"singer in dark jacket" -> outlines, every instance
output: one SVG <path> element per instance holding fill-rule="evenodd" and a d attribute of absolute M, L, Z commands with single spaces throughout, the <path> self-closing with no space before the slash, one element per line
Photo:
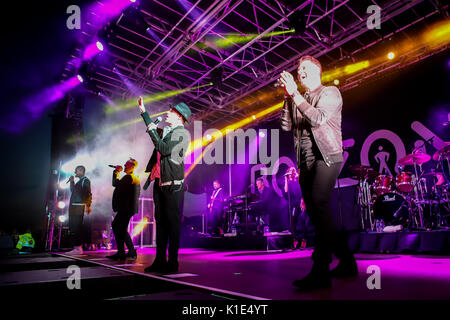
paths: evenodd
<path fill-rule="evenodd" d="M 339 277 L 354 276 L 358 273 L 356 262 L 352 253 L 349 249 L 344 235 L 338 232 L 333 222 L 330 206 L 331 195 L 337 180 L 343 158 L 341 123 L 342 99 L 339 89 L 333 86 L 326 87 L 322 85 L 321 80 L 322 67 L 318 60 L 310 56 L 304 56 L 299 61 L 297 73 L 301 85 L 307 89 L 303 96 L 298 90 L 296 81 L 291 74 L 285 71 L 281 73 L 279 81 L 281 85 L 285 90 L 286 97 L 281 117 L 281 128 L 286 131 L 293 131 L 294 137 L 294 147 L 297 157 L 297 164 L 300 170 L 300 176 L 299 180 L 307 211 L 315 230 L 315 236 L 313 257 L 314 265 L 309 275 L 300 280 L 296 280 L 293 284 L 303 290 L 308 290 L 331 287 L 331 277 Z M 338 266 L 330 272 L 329 265 L 332 260 L 332 252 L 340 259 Z"/>
<path fill-rule="evenodd" d="M 112 180 L 112 186 L 115 187 L 113 194 L 112 205 L 113 211 L 117 213 L 112 223 L 113 230 L 116 241 L 117 249 L 117 253 L 107 257 L 114 260 L 118 260 L 127 258 L 136 260 L 137 254 L 130 236 L 127 230 L 130 219 L 134 214 L 138 212 L 140 191 L 140 183 L 138 177 L 134 175 L 134 171 L 137 166 L 137 161 L 131 158 L 124 165 L 126 175 L 119 180 L 119 173 L 122 169 L 122 166 L 117 166 L 113 173 Z M 124 245 L 126 245 L 128 249 L 128 253 L 126 255 Z"/>
<path fill-rule="evenodd" d="M 88 215 L 91 211 L 92 196 L 90 180 L 85 175 L 85 166 L 77 166 L 75 170 L 75 176 L 80 179 L 75 185 L 73 176 L 69 177 L 71 195 L 69 209 L 69 228 L 73 249 L 72 251 L 67 252 L 67 254 L 83 254 L 82 243 L 82 230 L 85 208 Z"/>
<path fill-rule="evenodd" d="M 142 98 L 139 98 L 139 107 L 154 147 L 154 151 L 145 171 L 150 173 L 149 178 L 144 187 L 145 190 L 151 181 L 154 181 L 153 194 L 155 209 L 156 231 L 156 257 L 152 265 L 146 268 L 145 272 L 177 272 L 179 267 L 178 260 L 178 251 L 180 243 L 180 229 L 182 209 L 180 205 L 184 196 L 185 185 L 184 180 L 184 157 L 190 142 L 190 134 L 184 127 L 184 123 L 189 121 L 191 111 L 185 103 L 178 103 L 170 109 L 165 120 L 170 125 L 165 127 L 163 131 L 158 133 L 156 124 L 152 122 L 143 104 Z M 168 261 L 166 252 L 168 248 Z"/>

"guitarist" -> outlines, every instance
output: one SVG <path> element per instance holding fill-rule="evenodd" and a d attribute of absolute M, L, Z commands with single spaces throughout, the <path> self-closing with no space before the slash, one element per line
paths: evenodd
<path fill-rule="evenodd" d="M 213 180 L 213 187 L 214 189 L 211 195 L 210 200 L 208 204 L 208 212 L 209 220 L 211 221 L 209 230 L 210 228 L 213 234 L 223 235 L 223 227 L 224 221 L 223 210 L 224 192 L 219 180 Z"/>

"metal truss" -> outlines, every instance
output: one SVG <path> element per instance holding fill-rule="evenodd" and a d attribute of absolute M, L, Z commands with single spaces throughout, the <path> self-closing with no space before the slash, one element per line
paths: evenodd
<path fill-rule="evenodd" d="M 113 70 L 114 65 L 131 81 L 147 94 L 187 88 L 195 88 L 176 97 L 185 102 L 194 110 L 194 117 L 210 125 L 237 121 L 268 105 L 269 99 L 258 99 L 262 92 L 273 97 L 277 92 L 270 87 L 282 70 L 295 71 L 297 60 L 304 55 L 313 55 L 321 61 L 325 70 L 352 61 L 379 57 L 379 50 L 393 37 L 414 38 L 414 32 L 432 22 L 448 18 L 448 7 L 437 0 L 311 0 L 305 1 L 259 0 L 159 0 L 149 1 L 141 0 L 139 7 L 130 7 L 110 23 L 106 30 L 111 35 L 107 39 L 106 51 L 111 63 L 91 61 L 95 67 L 90 77 L 95 89 L 109 96 L 130 97 L 131 93 Z M 387 70 L 390 65 L 367 69 L 343 81 L 342 86 L 343 90 L 359 85 L 363 80 Z M 377 5 L 381 10 L 381 29 L 371 29 L 367 27 L 368 12 L 367 7 Z M 224 48 L 216 44 L 218 39 L 226 39 L 230 35 L 250 36 L 246 42 L 232 43 Z M 272 32 L 287 31 L 303 25 L 304 29 L 293 33 L 271 35 Z M 95 27 L 86 33 L 87 38 L 102 35 Z M 401 59 L 402 65 L 418 59 Z"/>

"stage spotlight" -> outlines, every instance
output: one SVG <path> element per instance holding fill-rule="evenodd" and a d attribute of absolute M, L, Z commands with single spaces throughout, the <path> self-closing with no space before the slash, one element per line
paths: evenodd
<path fill-rule="evenodd" d="M 57 205 L 59 209 L 64 209 L 66 205 L 64 201 L 59 201 Z"/>
<path fill-rule="evenodd" d="M 98 42 L 97 40 L 96 45 L 98 49 L 98 50 L 103 51 L 104 48 L 102 43 L 99 41 Z"/>
<path fill-rule="evenodd" d="M 209 133 L 208 135 L 207 133 L 206 138 L 208 141 L 212 140 L 212 137 Z"/>
<path fill-rule="evenodd" d="M 387 58 L 390 60 L 394 59 L 395 57 L 395 53 L 394 52 L 390 52 L 387 54 Z"/>
<path fill-rule="evenodd" d="M 337 85 L 335 86 L 339 85 L 339 81 L 340 80 L 336 79 L 333 81 L 334 85 Z"/>
<path fill-rule="evenodd" d="M 96 43 L 92 43 L 86 46 L 85 50 L 84 48 L 83 59 L 84 61 L 89 60 L 99 53 L 103 51 L 104 47 L 102 43 L 99 41 L 94 42 Z"/>
<path fill-rule="evenodd" d="M 264 138 L 265 137 L 265 133 L 263 131 L 259 131 L 259 136 L 260 138 Z"/>
<path fill-rule="evenodd" d="M 80 83 L 84 83 L 82 82 L 84 81 L 82 76 L 78 74 L 77 76 L 77 80 L 78 79 Z"/>
<path fill-rule="evenodd" d="M 61 223 L 64 223 L 66 220 L 66 216 L 64 215 L 60 215 L 59 218 L 58 218 Z"/>
<path fill-rule="evenodd" d="M 254 115 L 252 115 L 252 119 L 255 120 L 256 120 L 256 116 Z"/>
<path fill-rule="evenodd" d="M 137 1 L 135 0 L 130 0 L 130 2 L 135 3 Z"/>

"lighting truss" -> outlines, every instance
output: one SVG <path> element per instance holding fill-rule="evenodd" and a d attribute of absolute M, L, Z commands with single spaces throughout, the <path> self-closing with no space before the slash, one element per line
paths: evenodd
<path fill-rule="evenodd" d="M 324 0 L 320 1 L 244 0 L 140 0 L 140 7 L 128 9 L 109 23 L 113 34 L 108 41 L 105 52 L 125 76 L 148 94 L 205 85 L 214 81 L 214 86 L 201 87 L 177 97 L 189 105 L 193 110 L 194 118 L 210 125 L 232 123 L 270 105 L 258 98 L 259 93 L 270 86 L 283 70 L 295 71 L 297 60 L 304 55 L 313 55 L 321 61 L 325 70 L 359 58 L 372 59 L 380 56 L 379 47 L 388 46 L 391 38 L 413 39 L 418 29 L 425 28 L 431 23 L 448 18 L 448 6 L 437 0 Z M 107 95 L 125 99 L 130 97 L 130 92 L 110 66 L 98 63 L 91 78 L 98 90 Z M 392 68 L 388 63 L 361 71 L 341 81 L 341 90 L 347 90 Z M 256 35 L 248 41 L 221 48 L 215 46 L 214 39 L 224 39 L 228 34 L 241 35 Z M 367 7 L 377 5 L 381 10 L 381 29 L 371 29 L 367 28 Z M 299 15 L 305 26 L 305 31 L 271 36 L 265 36 L 274 31 L 286 31 L 292 29 L 292 17 Z M 417 52 L 406 55 L 395 61 L 397 67 L 405 66 L 434 53 Z M 85 36 L 93 38 L 97 35 L 88 31 Z M 436 51 L 447 50 L 447 46 Z"/>

